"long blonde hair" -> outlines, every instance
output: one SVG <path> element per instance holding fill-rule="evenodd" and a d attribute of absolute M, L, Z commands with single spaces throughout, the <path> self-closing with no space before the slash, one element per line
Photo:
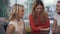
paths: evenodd
<path fill-rule="evenodd" d="M 19 6 L 24 7 L 24 6 L 19 4 L 15 4 L 13 7 L 11 15 L 9 19 L 10 21 L 16 19 L 14 18 L 18 18 L 18 16 L 17 16 L 19 12 L 18 9 L 19 11 Z"/>

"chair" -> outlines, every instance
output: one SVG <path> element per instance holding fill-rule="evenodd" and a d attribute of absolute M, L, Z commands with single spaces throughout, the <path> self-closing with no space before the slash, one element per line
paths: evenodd
<path fill-rule="evenodd" d="M 2 24 L 0 24 L 0 34 L 6 34 L 5 30 Z"/>

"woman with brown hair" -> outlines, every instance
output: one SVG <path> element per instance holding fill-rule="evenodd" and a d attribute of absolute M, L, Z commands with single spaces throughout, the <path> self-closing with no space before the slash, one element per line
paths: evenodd
<path fill-rule="evenodd" d="M 25 25 L 23 24 L 25 24 L 23 20 L 21 19 L 23 19 L 24 11 L 24 6 L 23 6 L 19 4 L 15 4 L 13 7 L 12 12 L 10 19 L 10 21 L 7 28 L 6 34 L 25 34 L 26 33 L 25 30 Z"/>
<path fill-rule="evenodd" d="M 29 15 L 30 25 L 30 26 L 32 30 L 33 31 L 30 33 L 34 34 L 50 34 L 48 33 L 44 33 L 45 30 L 46 32 L 49 31 L 50 27 L 49 29 L 50 25 L 50 24 L 47 12 L 45 11 L 43 3 L 41 0 L 36 0 L 33 5 L 32 12 L 33 13 Z"/>

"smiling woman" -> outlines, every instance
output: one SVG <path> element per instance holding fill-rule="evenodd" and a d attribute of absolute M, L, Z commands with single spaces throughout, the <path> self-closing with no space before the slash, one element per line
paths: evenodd
<path fill-rule="evenodd" d="M 24 10 L 24 6 L 19 4 L 15 4 L 13 7 L 12 12 L 10 19 L 10 21 L 7 28 L 6 34 L 26 34 L 25 29 L 25 24 L 23 20 Z"/>
<path fill-rule="evenodd" d="M 26 30 L 29 31 L 30 28 L 29 28 L 29 24 L 28 23 L 26 23 L 26 20 L 28 20 L 28 1 L 27 0 L 10 0 L 9 2 L 11 3 L 9 5 L 8 8 L 11 8 L 9 9 L 10 11 L 11 12 L 12 9 L 12 7 L 14 4 L 20 4 L 24 6 L 24 12 L 25 12 L 23 18 L 25 22 Z M 26 24 L 28 24 L 27 26 Z M 11 10 L 10 10 L 11 9 Z M 11 14 L 11 13 L 10 13 Z M 21 13 L 20 13 L 21 14 Z M 9 16 L 10 17 L 10 16 Z M 28 27 L 27 27 L 28 26 Z"/>
<path fill-rule="evenodd" d="M 33 5 L 32 8 L 32 12 L 29 16 L 29 20 L 31 29 L 31 34 L 49 34 L 50 24 L 47 12 L 45 10 L 43 2 L 40 0 L 36 0 Z M 46 31 L 46 32 L 45 33 L 45 31 Z"/>

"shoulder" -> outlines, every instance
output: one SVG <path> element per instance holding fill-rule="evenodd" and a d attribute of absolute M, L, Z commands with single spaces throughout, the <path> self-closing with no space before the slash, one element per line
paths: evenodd
<path fill-rule="evenodd" d="M 8 25 L 9 26 L 10 25 L 15 27 L 17 25 L 15 21 L 10 21 Z"/>
<path fill-rule="evenodd" d="M 13 25 L 14 21 L 10 21 L 8 26 L 9 28 L 13 28 L 15 26 Z"/>
<path fill-rule="evenodd" d="M 7 28 L 12 29 L 16 28 L 11 24 L 10 25 L 9 24 Z"/>
<path fill-rule="evenodd" d="M 32 14 L 30 14 L 29 17 L 30 20 L 32 18 Z"/>
<path fill-rule="evenodd" d="M 44 11 L 44 14 L 47 18 L 48 16 L 48 15 L 47 11 Z"/>
<path fill-rule="evenodd" d="M 31 17 L 33 15 L 31 14 L 28 16 Z"/>
<path fill-rule="evenodd" d="M 10 21 L 9 23 L 14 23 L 14 21 Z"/>
<path fill-rule="evenodd" d="M 8 32 L 8 30 L 11 31 L 15 30 L 15 27 L 11 24 L 12 25 L 8 25 L 7 30 Z"/>
<path fill-rule="evenodd" d="M 11 24 L 12 25 L 8 25 L 6 32 L 7 34 L 10 33 L 14 32 L 15 31 L 15 27 Z"/>
<path fill-rule="evenodd" d="M 33 19 L 33 15 L 31 13 L 29 16 L 29 19 Z"/>
<path fill-rule="evenodd" d="M 9 24 L 15 24 L 15 21 L 10 21 Z"/>

